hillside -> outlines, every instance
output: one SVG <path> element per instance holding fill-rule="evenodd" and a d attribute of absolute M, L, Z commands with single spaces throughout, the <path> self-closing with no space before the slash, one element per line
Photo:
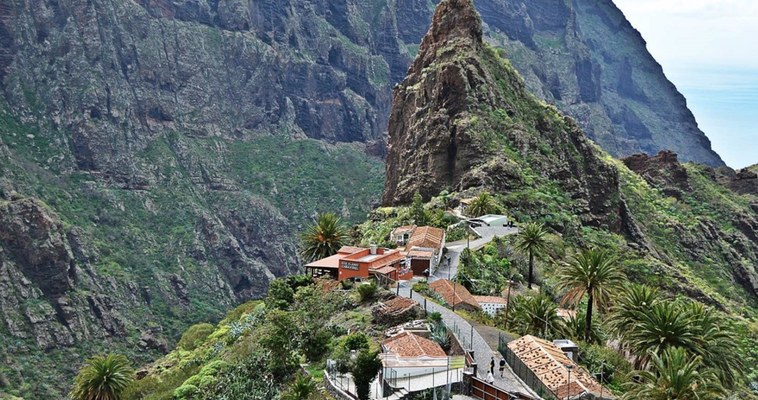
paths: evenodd
<path fill-rule="evenodd" d="M 541 221 L 576 246 L 599 245 L 620 254 L 629 278 L 660 287 L 672 293 L 681 293 L 727 311 L 758 305 L 758 236 L 758 198 L 753 194 L 738 194 L 722 182 L 726 179 L 736 183 L 751 172 L 743 171 L 731 178 L 718 178 L 727 171 L 698 164 L 679 164 L 676 154 L 663 152 L 655 156 L 637 155 L 618 162 L 587 140 L 573 120 L 528 93 L 523 79 L 482 37 L 479 17 L 469 0 L 442 2 L 406 79 L 395 88 L 393 111 L 390 118 L 386 184 L 383 198 L 385 205 L 408 204 L 416 190 L 427 200 L 446 190 L 457 200 L 485 189 L 495 195 L 499 204 L 519 222 Z"/>
<path fill-rule="evenodd" d="M 433 4 L 425 0 L 384 1 L 312 0 L 152 1 L 0 0 L 0 221 L 0 392 L 10 387 L 26 397 L 61 398 L 79 361 L 106 348 L 123 350 L 143 362 L 166 350 L 192 322 L 218 320 L 224 310 L 241 302 L 263 296 L 271 279 L 298 270 L 297 234 L 317 212 L 337 210 L 348 223 L 360 222 L 380 198 L 384 176 L 380 156 L 387 154 L 383 135 L 389 123 L 393 85 L 404 78 L 432 18 Z M 571 214 L 544 210 L 570 228 L 586 224 L 626 232 L 624 204 L 612 189 L 619 177 L 609 163 L 593 160 L 594 148 L 578 134 L 580 125 L 591 133 L 613 131 L 623 147 L 608 138 L 593 137 L 615 155 L 641 150 L 653 152 L 670 145 L 684 158 L 721 166 L 681 100 L 648 56 L 641 39 L 628 25 L 614 34 L 628 45 L 597 48 L 608 35 L 603 26 L 590 21 L 611 14 L 611 28 L 624 19 L 608 0 L 596 6 L 551 1 L 478 0 L 484 15 L 483 37 L 507 49 L 505 53 L 527 79 L 521 84 L 511 67 L 499 74 L 577 117 L 578 125 L 546 106 L 552 115 L 538 131 L 549 136 L 565 130 L 573 132 L 570 141 L 558 136 L 532 149 L 539 166 L 519 172 L 510 161 L 474 175 L 471 183 L 516 174 L 523 185 L 541 181 L 539 193 L 516 189 L 505 202 L 529 212 L 547 195 L 572 205 Z M 629 63 L 639 96 L 614 95 L 618 67 L 625 54 L 646 56 L 644 65 Z M 480 121 L 494 130 L 509 127 L 515 115 L 505 113 L 492 120 L 482 113 Z M 536 107 L 494 92 L 490 105 L 507 99 L 519 115 Z M 539 175 L 555 153 L 565 159 L 546 177 Z M 680 117 L 682 124 L 661 124 L 655 110 Z M 653 132 L 653 138 L 640 141 L 631 131 L 645 130 Z M 539 70 L 536 57 L 552 60 Z M 554 153 L 544 146 L 569 146 Z M 656 141 L 659 134 L 677 142 Z M 504 188 L 511 179 L 498 178 Z"/>

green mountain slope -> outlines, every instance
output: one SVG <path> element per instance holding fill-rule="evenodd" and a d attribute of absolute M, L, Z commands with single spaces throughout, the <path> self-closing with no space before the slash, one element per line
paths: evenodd
<path fill-rule="evenodd" d="M 0 295 L 0 354 L 3 389 L 25 397 L 64 398 L 71 377 L 82 359 L 103 350 L 120 350 L 136 361 L 147 361 L 168 347 L 192 322 L 217 320 L 225 310 L 243 301 L 264 296 L 270 279 L 294 273 L 299 267 L 295 234 L 309 217 L 325 210 L 339 210 L 348 222 L 362 219 L 371 203 L 376 203 L 383 178 L 380 161 L 365 156 L 361 145 L 329 145 L 315 140 L 262 137 L 247 141 L 194 138 L 175 132 L 157 140 L 134 156 L 134 166 L 142 173 L 128 182 L 117 183 L 97 171 L 60 171 L 46 166 L 48 160 L 67 156 L 54 141 L 5 113 L 0 116 Z"/>
<path fill-rule="evenodd" d="M 750 194 L 738 194 L 725 185 L 715 169 L 697 164 L 680 165 L 675 154 L 665 152 L 653 157 L 639 155 L 618 162 L 587 140 L 571 118 L 566 117 L 527 92 L 524 83 L 515 70 L 482 40 L 478 15 L 469 0 L 449 0 L 441 4 L 406 79 L 395 88 L 393 112 L 390 119 L 387 174 L 384 197 L 385 205 L 408 204 L 414 192 L 419 191 L 427 200 L 444 190 L 457 193 L 454 197 L 463 198 L 484 189 L 496 194 L 506 211 L 521 222 L 533 220 L 543 222 L 580 247 L 591 243 L 615 249 L 621 256 L 629 277 L 662 287 L 671 292 L 682 293 L 727 310 L 757 305 L 758 221 L 756 198 Z"/>

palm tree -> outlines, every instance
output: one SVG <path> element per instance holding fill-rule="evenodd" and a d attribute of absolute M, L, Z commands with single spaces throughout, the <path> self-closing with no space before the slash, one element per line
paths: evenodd
<path fill-rule="evenodd" d="M 570 317 L 565 323 L 568 337 L 575 340 L 583 340 L 590 344 L 603 344 L 605 339 L 604 334 L 599 324 L 594 320 L 591 322 L 589 339 L 586 334 L 586 314 L 580 312 L 575 315 Z"/>
<path fill-rule="evenodd" d="M 543 224 L 533 223 L 528 223 L 522 229 L 517 237 L 515 245 L 516 250 L 524 254 L 528 254 L 529 258 L 529 265 L 528 288 L 532 290 L 534 259 L 535 255 L 540 254 L 547 250 L 547 245 L 549 241 L 549 235 Z"/>
<path fill-rule="evenodd" d="M 630 328 L 641 319 L 639 313 L 647 313 L 653 305 L 659 300 L 660 294 L 658 290 L 648 286 L 637 284 L 633 284 L 625 286 L 617 297 L 608 320 L 608 326 L 611 332 L 620 338 L 625 342 L 625 338 Z"/>
<path fill-rule="evenodd" d="M 495 202 L 491 195 L 487 192 L 481 192 L 477 197 L 473 199 L 466 209 L 466 214 L 470 217 L 476 218 L 485 215 L 494 213 L 497 209 Z"/>
<path fill-rule="evenodd" d="M 283 400 L 308 400 L 316 390 L 316 384 L 309 375 L 298 373 L 295 381 L 290 386 L 288 391 L 281 394 L 280 399 Z"/>
<path fill-rule="evenodd" d="M 561 335 L 566 332 L 564 320 L 556 314 L 557 306 L 551 299 L 543 295 L 531 297 L 517 296 L 513 301 L 513 309 L 508 322 L 514 328 L 515 332 L 521 335 L 532 335 L 547 338 L 557 335 Z"/>
<path fill-rule="evenodd" d="M 133 379 L 133 369 L 130 367 L 129 362 L 125 356 L 116 354 L 109 354 L 106 356 L 96 356 L 86 361 L 85 365 L 81 368 L 78 374 L 75 378 L 73 389 L 68 396 L 72 400 L 120 400 L 121 394 Z"/>
<path fill-rule="evenodd" d="M 734 389 L 739 378 L 743 374 L 744 366 L 742 360 L 734 349 L 738 348 L 739 341 L 735 333 L 729 329 L 729 325 L 722 315 L 711 308 L 695 302 L 690 302 L 680 305 L 688 319 L 692 322 L 690 326 L 696 341 L 696 345 L 692 352 L 702 357 L 703 363 L 715 373 L 724 387 L 728 389 Z"/>
<path fill-rule="evenodd" d="M 652 360 L 651 370 L 639 370 L 632 373 L 636 377 L 636 381 L 626 384 L 631 388 L 621 399 L 626 400 L 646 399 L 651 400 L 702 400 L 722 398 L 726 393 L 715 374 L 705 367 L 700 356 L 692 356 L 684 349 L 675 347 L 664 350 L 660 356 L 655 353 L 651 354 Z"/>
<path fill-rule="evenodd" d="M 572 257 L 569 261 L 558 273 L 559 282 L 557 286 L 558 290 L 568 290 L 563 299 L 563 304 L 570 304 L 577 306 L 586 294 L 588 298 L 585 327 L 585 340 L 590 342 L 593 311 L 593 306 L 597 305 L 601 310 L 607 306 L 610 301 L 611 293 L 620 288 L 625 280 L 625 277 L 616 264 L 618 259 L 606 250 L 594 249 L 588 249 Z"/>
<path fill-rule="evenodd" d="M 317 260 L 336 254 L 338 250 L 342 247 L 342 240 L 345 235 L 345 232 L 340 223 L 340 219 L 335 213 L 325 213 L 319 215 L 315 223 L 311 224 L 301 238 L 303 246 L 302 255 L 306 262 Z"/>

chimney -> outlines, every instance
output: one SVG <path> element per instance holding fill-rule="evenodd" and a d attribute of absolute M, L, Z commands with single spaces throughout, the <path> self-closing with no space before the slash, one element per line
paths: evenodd
<path fill-rule="evenodd" d="M 370 247 L 370 254 L 372 255 L 376 255 L 377 253 L 377 245 L 375 244 L 371 244 Z"/>

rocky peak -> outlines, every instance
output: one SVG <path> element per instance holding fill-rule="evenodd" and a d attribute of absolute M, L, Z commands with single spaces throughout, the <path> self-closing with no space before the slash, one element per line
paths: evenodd
<path fill-rule="evenodd" d="M 476 46 L 481 46 L 482 42 L 482 23 L 481 18 L 475 7 L 472 0 L 444 0 L 438 6 L 433 17 L 430 29 L 422 41 L 420 48 L 420 52 L 425 53 L 430 49 L 435 47 L 444 46 L 451 42 L 464 43 L 472 44 Z"/>
<path fill-rule="evenodd" d="M 680 199 L 683 193 L 691 192 L 692 188 L 689 183 L 687 171 L 679 162 L 677 154 L 671 151 L 662 151 L 652 157 L 646 154 L 635 154 L 622 160 L 627 167 L 641 176 L 651 185 L 660 188 L 666 195 Z"/>
<path fill-rule="evenodd" d="M 431 27 L 405 80 L 394 89 L 393 106 L 388 129 L 389 136 L 384 203 L 388 205 L 407 204 L 417 190 L 426 200 L 444 190 L 459 191 L 485 189 L 497 193 L 505 193 L 557 182 L 573 202 L 572 210 L 588 224 L 605 225 L 614 230 L 621 230 L 618 199 L 618 171 L 604 161 L 573 120 L 560 114 L 557 109 L 539 101 L 527 92 L 521 76 L 491 47 L 482 41 L 479 17 L 470 0 L 446 0 L 438 5 Z M 525 206 L 514 201 L 513 207 Z"/>

